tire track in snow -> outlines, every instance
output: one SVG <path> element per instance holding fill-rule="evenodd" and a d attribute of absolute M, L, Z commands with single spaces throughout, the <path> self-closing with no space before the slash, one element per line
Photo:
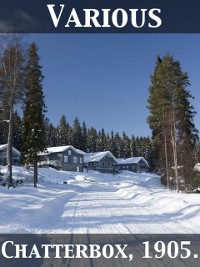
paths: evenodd
<path fill-rule="evenodd" d="M 44 188 L 45 192 L 41 190 L 41 194 L 47 192 L 43 199 L 34 200 L 33 205 L 42 207 L 32 209 L 23 210 L 16 215 L 15 226 L 16 224 L 30 232 L 45 233 L 92 233 L 101 234 L 106 233 L 110 234 L 133 233 L 172 233 L 172 228 L 174 233 L 184 233 L 190 230 L 190 224 L 185 221 L 179 222 L 173 212 L 171 219 L 168 212 L 161 212 L 161 209 L 156 210 L 156 202 L 161 196 L 159 192 L 146 188 L 138 186 L 134 186 L 131 182 L 124 186 L 117 182 L 102 182 L 90 183 L 79 182 L 68 186 L 65 191 L 63 186 L 52 188 Z M 192 228 L 196 233 L 200 230 Z"/>
<path fill-rule="evenodd" d="M 151 196 L 153 192 L 152 190 L 142 190 L 141 192 L 137 190 L 136 193 L 140 196 L 145 193 L 147 196 L 151 197 L 151 201 L 138 204 L 134 197 L 128 199 L 117 194 L 118 189 L 115 187 L 106 185 L 106 186 L 96 184 L 96 188 L 88 189 L 86 191 L 78 200 L 74 220 L 74 224 L 70 231 L 77 232 L 77 230 L 84 233 L 88 232 L 91 233 L 155 233 L 172 233 L 172 228 L 174 233 L 185 233 L 186 226 L 187 222 L 179 222 L 169 219 L 169 214 L 160 212 L 155 209 L 155 204 L 157 200 L 155 196 Z M 190 229 L 190 225 L 188 225 L 188 229 Z M 91 223 L 93 219 L 93 226 Z"/>
<path fill-rule="evenodd" d="M 124 224 L 120 222 L 112 224 L 111 220 L 117 221 L 117 217 L 114 212 L 110 209 L 104 207 L 109 203 L 117 201 L 121 199 L 116 199 L 112 200 L 114 191 L 113 188 L 104 188 L 105 190 L 102 191 L 102 185 L 96 193 L 92 191 L 87 189 L 84 193 L 77 195 L 69 201 L 71 202 L 66 205 L 66 210 L 68 210 L 68 215 L 66 218 L 66 227 L 68 227 L 69 231 L 75 233 L 79 232 L 84 233 L 131 233 L 128 227 Z M 73 210 L 69 211 L 69 206 L 72 207 L 73 204 Z"/>

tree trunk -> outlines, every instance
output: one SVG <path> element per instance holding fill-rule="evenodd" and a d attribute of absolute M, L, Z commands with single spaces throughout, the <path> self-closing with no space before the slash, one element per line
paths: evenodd
<path fill-rule="evenodd" d="M 13 186 L 12 171 L 12 151 L 13 133 L 13 116 L 14 100 L 16 91 L 17 81 L 17 75 L 18 77 L 17 71 L 17 67 L 15 66 L 13 70 L 13 77 L 11 78 L 10 79 L 8 75 L 8 79 L 10 86 L 10 104 L 9 127 L 8 135 L 7 159 L 7 164 L 8 168 L 7 177 L 7 184 L 8 188 L 11 186 Z M 15 64 L 17 64 L 18 54 L 17 56 L 17 52 L 15 49 L 15 58 L 12 60 L 15 60 Z M 5 75 L 7 76 L 7 71 L 4 63 L 3 61 Z"/>
<path fill-rule="evenodd" d="M 37 188 L 38 179 L 38 175 L 37 162 L 37 153 L 34 157 L 34 187 Z"/>
<path fill-rule="evenodd" d="M 12 148 L 13 126 L 13 99 L 12 99 L 11 100 L 10 112 L 9 123 L 8 139 L 7 144 L 8 142 L 7 153 L 7 168 L 8 166 L 7 175 L 7 183 L 8 189 L 11 186 L 13 186 L 12 171 Z M 11 95 L 11 99 L 12 97 Z"/>
<path fill-rule="evenodd" d="M 164 137 L 165 152 L 165 159 L 166 169 L 167 183 L 167 187 L 169 190 L 169 170 L 168 157 L 167 148 L 167 144 L 166 131 Z"/>
<path fill-rule="evenodd" d="M 177 154 L 177 149 L 176 134 L 176 129 L 175 116 L 174 107 L 173 109 L 173 123 L 172 138 L 173 151 L 174 161 L 174 166 L 175 176 L 176 186 L 176 190 L 179 194 L 179 187 L 178 172 Z"/>

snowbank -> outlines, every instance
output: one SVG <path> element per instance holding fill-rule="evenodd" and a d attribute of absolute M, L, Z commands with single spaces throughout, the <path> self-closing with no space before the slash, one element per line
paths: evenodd
<path fill-rule="evenodd" d="M 10 189 L 0 186 L 0 203 L 1 207 L 0 212 L 1 219 L 0 232 L 3 233 L 200 233 L 199 223 L 200 219 L 200 199 L 198 194 L 180 194 L 167 190 L 161 186 L 159 177 L 153 174 L 144 173 L 138 174 L 126 171 L 116 175 L 99 173 L 94 171 L 86 173 L 78 173 L 59 171 L 52 169 L 39 169 L 39 182 L 37 190 L 33 188 L 33 171 L 20 167 L 13 168 L 14 177 L 21 177 L 25 182 L 14 189 Z"/>

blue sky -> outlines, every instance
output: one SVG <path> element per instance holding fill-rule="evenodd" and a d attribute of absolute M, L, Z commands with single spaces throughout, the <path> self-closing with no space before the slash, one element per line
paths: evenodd
<path fill-rule="evenodd" d="M 195 118 L 196 126 L 200 132 L 200 34 L 85 34 L 37 34 L 29 36 L 30 41 L 35 41 L 39 48 L 39 52 L 43 68 L 44 80 L 44 91 L 48 110 L 47 115 L 52 123 L 57 125 L 62 114 L 65 114 L 69 123 L 72 124 L 75 117 L 79 118 L 80 122 L 85 121 L 88 128 L 94 126 L 98 131 L 103 127 L 107 133 L 112 130 L 121 134 L 124 130 L 130 137 L 133 133 L 136 136 L 151 136 L 151 132 L 146 121 L 148 114 L 147 104 L 148 92 L 148 88 L 150 85 L 150 76 L 154 70 L 157 55 L 163 56 L 168 53 L 181 62 L 182 70 L 188 73 L 192 85 L 188 88 L 196 99 L 192 103 L 198 113 Z"/>

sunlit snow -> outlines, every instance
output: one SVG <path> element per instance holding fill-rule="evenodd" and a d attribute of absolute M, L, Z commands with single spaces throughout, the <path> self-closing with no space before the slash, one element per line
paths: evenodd
<path fill-rule="evenodd" d="M 23 183 L 14 189 L 0 186 L 0 216 L 1 220 L 0 229 L 0 233 L 144 233 L 200 233 L 200 194 L 187 194 L 172 192 L 161 186 L 159 177 L 153 174 L 139 174 L 128 172 L 123 172 L 117 175 L 107 174 L 102 174 L 95 172 L 73 173 L 48 169 L 39 169 L 39 182 L 37 190 L 33 188 L 32 177 L 32 173 L 23 168 L 18 167 L 13 170 L 15 179 L 23 179 Z"/>

